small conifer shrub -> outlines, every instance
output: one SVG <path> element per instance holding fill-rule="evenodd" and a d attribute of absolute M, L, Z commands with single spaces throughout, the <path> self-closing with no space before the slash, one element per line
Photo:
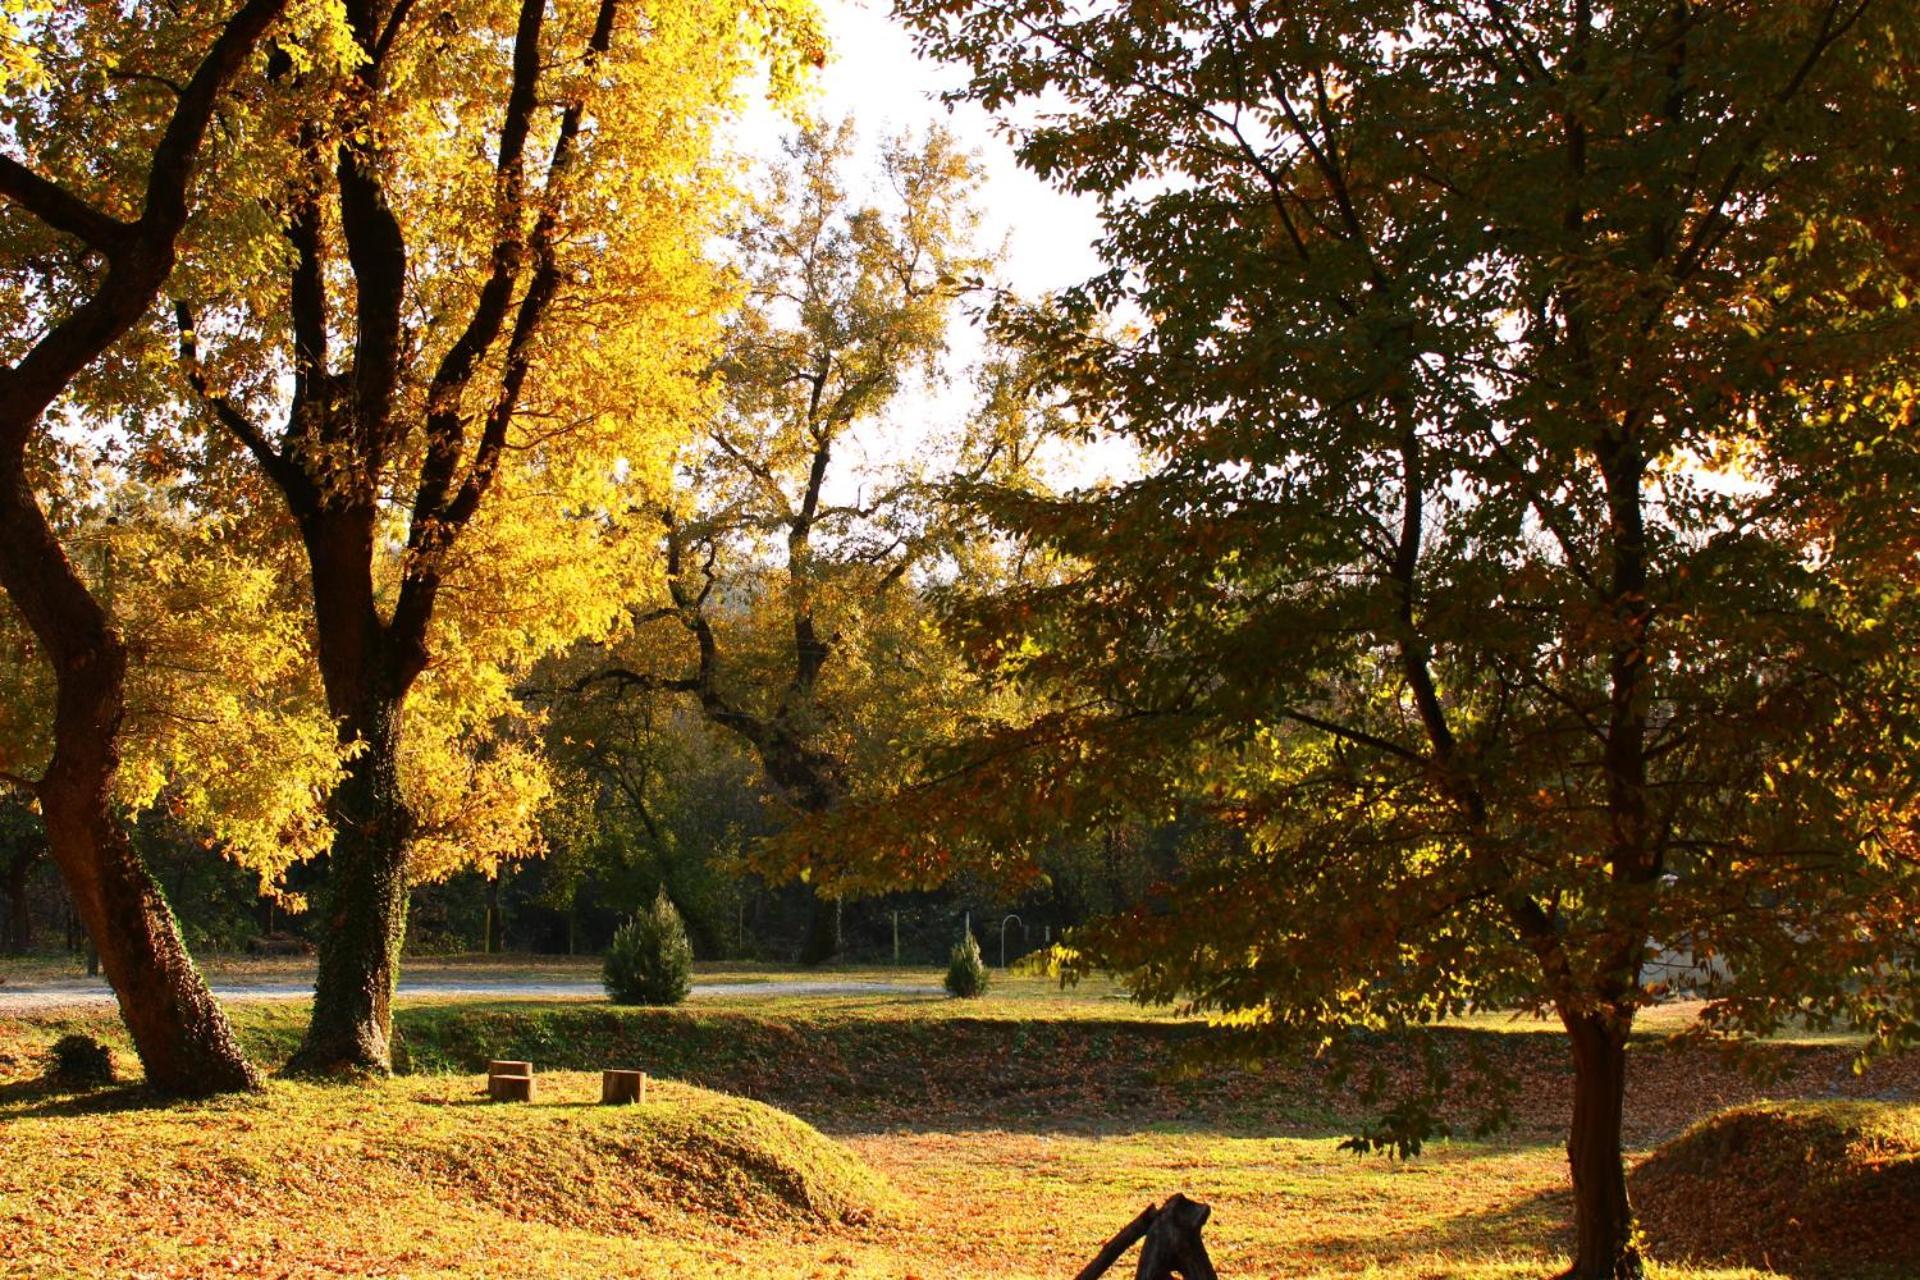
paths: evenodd
<path fill-rule="evenodd" d="M 978 997 L 986 992 L 990 980 L 978 943 L 969 932 L 953 949 L 944 985 L 953 996 L 965 998 Z"/>
<path fill-rule="evenodd" d="M 50 1082 L 63 1087 L 79 1089 L 103 1087 L 116 1082 L 116 1069 L 111 1049 L 96 1039 L 82 1034 L 69 1034 L 57 1041 L 48 1053 L 47 1077 Z"/>
<path fill-rule="evenodd" d="M 618 1004 L 641 1005 L 674 1005 L 685 999 L 691 988 L 693 954 L 681 917 L 662 887 L 651 908 L 641 912 L 617 930 L 605 959 L 603 983 L 611 999 Z"/>

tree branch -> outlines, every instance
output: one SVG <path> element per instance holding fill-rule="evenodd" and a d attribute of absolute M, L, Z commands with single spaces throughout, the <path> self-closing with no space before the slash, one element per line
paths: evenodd
<path fill-rule="evenodd" d="M 318 194 L 311 180 L 296 193 L 286 235 L 297 254 L 290 282 L 290 308 L 294 343 L 293 362 L 295 380 L 292 417 L 298 423 L 323 389 L 331 387 L 328 333 L 328 311 L 324 277 L 325 265 Z M 302 127 L 303 153 L 314 176 L 323 171 L 317 132 L 311 125 Z"/>
<path fill-rule="evenodd" d="M 174 308 L 178 334 L 179 364 L 187 383 L 224 429 L 246 449 L 298 510 L 315 496 L 312 483 L 302 470 L 276 448 L 263 431 L 228 398 L 212 391 L 199 364 L 194 314 L 190 304 L 183 300 L 175 300 Z"/>
<path fill-rule="evenodd" d="M 75 236 L 96 251 L 111 257 L 126 247 L 135 229 L 133 225 L 112 217 L 6 155 L 0 153 L 0 193 L 54 229 Z"/>
<path fill-rule="evenodd" d="M 1279 713 L 1283 718 L 1320 730 L 1341 739 L 1377 750 L 1416 765 L 1426 766 L 1433 763 L 1428 757 L 1408 747 L 1365 731 L 1324 719 L 1296 709 L 1282 709 Z"/>
<path fill-rule="evenodd" d="M 445 515 L 446 522 L 457 527 L 468 521 L 492 481 L 525 380 L 531 369 L 533 338 L 558 292 L 562 277 L 556 259 L 559 224 L 559 194 L 571 164 L 585 109 L 585 101 L 577 99 L 565 108 L 549 164 L 546 189 L 549 201 L 536 223 L 530 243 L 534 267 L 533 277 L 519 307 L 509 341 L 501 384 L 473 463 Z M 609 51 L 621 0 L 602 0 L 586 53 L 589 70 Z"/>
<path fill-rule="evenodd" d="M 0 155 L 0 190 L 56 229 L 73 233 L 107 253 L 107 274 L 93 294 L 45 333 L 12 368 L 0 370 L 0 452 L 18 454 L 40 416 L 81 371 L 138 321 L 171 274 L 177 238 L 187 217 L 186 188 L 218 95 L 289 0 L 250 0 L 230 18 L 195 71 L 174 110 L 149 166 L 142 216 L 133 226 L 113 220 L 9 158 Z"/>
<path fill-rule="evenodd" d="M 423 634 L 440 585 L 440 555 L 469 523 L 493 483 L 532 363 L 534 338 L 563 282 L 555 252 L 560 220 L 559 197 L 584 115 L 585 101 L 577 98 L 565 108 L 547 170 L 547 202 L 529 239 L 534 272 L 515 315 L 498 388 L 470 467 L 449 501 L 439 501 L 456 463 L 460 431 L 457 416 L 434 419 L 439 439 L 429 439 L 430 456 L 416 498 L 406 567 L 391 622 L 397 635 Z M 523 0 L 515 57 L 515 80 L 498 162 L 503 176 L 518 172 L 540 66 L 537 50 L 542 0 Z M 514 232 L 498 242 L 488 290 L 498 285 L 499 315 L 491 315 L 486 296 L 462 341 L 473 336 L 469 351 L 441 370 L 452 378 L 442 389 L 456 398 L 473 371 L 459 361 L 478 358 L 497 336 L 521 251 Z M 602 0 L 586 53 L 589 69 L 609 51 L 621 0 Z M 444 413 L 445 403 L 429 410 Z M 455 450 L 445 447 L 450 434 Z"/>
<path fill-rule="evenodd" d="M 502 330 L 526 248 L 523 230 L 525 183 L 523 161 L 540 75 L 540 39 L 545 8 L 544 0 L 522 0 L 514 45 L 512 81 L 496 161 L 498 227 L 487 274 L 466 327 L 444 354 L 427 393 L 426 430 L 427 452 L 413 507 L 409 544 L 416 550 L 430 537 L 460 459 L 465 434 L 461 399 L 479 364 Z"/>
<path fill-rule="evenodd" d="M 647 692 L 698 692 L 700 687 L 699 677 L 664 677 L 651 673 L 639 673 L 623 667 L 609 667 L 583 675 L 567 686 L 568 692 L 581 693 L 597 683 L 615 683 L 623 688 Z"/>

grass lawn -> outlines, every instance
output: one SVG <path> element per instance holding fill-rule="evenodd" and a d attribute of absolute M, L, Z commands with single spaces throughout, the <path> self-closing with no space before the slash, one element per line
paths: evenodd
<path fill-rule="evenodd" d="M 777 996 L 784 971 L 733 971 L 725 979 L 764 978 L 768 994 L 706 999 L 673 1011 L 617 1010 L 603 1003 L 428 999 L 402 1003 L 399 1019 L 416 1074 L 365 1090 L 276 1082 L 263 1098 L 158 1107 L 133 1089 L 71 1098 L 36 1081 L 40 1048 L 69 1029 L 117 1038 L 110 1016 L 96 1007 L 0 1021 L 0 1276 L 256 1276 L 1069 1277 L 1143 1205 L 1180 1189 L 1215 1206 L 1207 1237 L 1224 1277 L 1472 1278 L 1548 1276 L 1567 1242 L 1569 1214 L 1562 1132 L 1567 1074 L 1558 1046 L 1529 1027 L 1492 1022 L 1448 1029 L 1506 1054 L 1523 1077 L 1515 1128 L 1493 1142 L 1440 1142 L 1410 1163 L 1338 1151 L 1366 1108 L 1309 1065 L 1193 1066 L 1201 1025 L 1130 1005 L 1110 986 L 1062 992 L 1038 979 L 1007 979 L 981 1002 L 897 996 Z M 1719 1107 L 1763 1096 L 1915 1097 L 1920 1066 L 1903 1059 L 1854 1077 L 1849 1046 L 1815 1042 L 1776 1045 L 1765 1089 L 1694 1047 L 1645 1042 L 1634 1050 L 1631 1143 L 1644 1152 Z M 235 1003 L 236 1023 L 259 1060 L 278 1062 L 298 1039 L 304 1008 L 288 1002 Z M 537 1107 L 482 1105 L 477 1071 L 489 1056 L 531 1056 L 544 1073 Z M 639 1065 L 668 1081 L 638 1110 L 593 1107 L 594 1067 Z M 1654 1273 L 1672 1280 L 1733 1280 L 1762 1272 L 1664 1266 Z M 804 1125 L 739 1099 L 758 1099 L 797 1115 Z"/>

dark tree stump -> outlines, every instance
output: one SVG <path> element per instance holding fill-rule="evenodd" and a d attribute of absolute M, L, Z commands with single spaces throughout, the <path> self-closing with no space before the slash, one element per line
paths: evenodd
<path fill-rule="evenodd" d="M 602 1105 L 644 1103 L 646 1098 L 646 1073 L 636 1070 L 611 1069 L 603 1071 Z"/>
<path fill-rule="evenodd" d="M 1106 1244 L 1095 1258 L 1076 1276 L 1075 1280 L 1098 1280 L 1135 1242 L 1144 1240 L 1135 1280 L 1219 1280 L 1200 1235 L 1211 1214 L 1210 1206 L 1176 1193 L 1160 1206 L 1150 1205 Z"/>

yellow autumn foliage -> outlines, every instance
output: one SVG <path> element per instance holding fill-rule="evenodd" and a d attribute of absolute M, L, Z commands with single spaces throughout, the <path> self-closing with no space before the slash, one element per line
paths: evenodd
<path fill-rule="evenodd" d="M 28 31 L 36 23 L 44 20 L 51 8 L 50 0 L 0 0 L 0 90 L 16 83 L 30 89 L 38 86 L 41 79 L 39 64 Z"/>
<path fill-rule="evenodd" d="M 517 180 L 498 167 L 521 4 L 482 0 L 393 12 L 374 67 L 364 5 L 298 0 L 223 110 L 169 294 L 175 299 L 74 391 L 75 456 L 127 432 L 122 472 L 177 481 L 193 506 L 151 553 L 191 558 L 205 590 L 227 598 L 173 613 L 154 650 L 200 637 L 205 661 L 233 662 L 270 627 L 273 656 L 238 693 L 211 679 L 194 696 L 231 698 L 206 722 L 226 725 L 222 745 L 254 756 L 198 778 L 170 746 L 127 761 L 128 801 L 199 804 L 229 852 L 270 879 L 324 844 L 311 804 L 340 766 L 317 690 L 305 559 L 279 501 L 209 402 L 230 406 L 322 486 L 375 494 L 381 513 L 372 559 L 376 607 L 390 617 L 409 574 L 438 574 L 425 667 L 407 698 L 401 752 L 402 783 L 421 832 L 408 869 L 419 880 L 540 850 L 538 816 L 554 788 L 514 686 L 539 656 L 617 627 L 624 602 L 645 596 L 661 572 L 654 520 L 686 433 L 716 411 L 709 367 L 739 289 L 709 247 L 734 210 L 740 165 L 721 145 L 723 127 L 755 92 L 788 100 L 823 54 L 814 11 L 806 0 L 685 0 L 619 7 L 606 51 L 589 49 L 601 4 L 559 0 L 543 13 L 537 99 Z M 69 172 L 74 139 L 145 141 L 165 114 L 163 91 L 217 10 L 192 6 L 64 14 L 41 36 L 45 88 L 10 98 L 8 116 L 35 165 L 119 214 L 128 211 L 125 174 Z M 361 301 L 335 168 L 346 148 L 371 158 L 406 252 L 397 381 L 378 440 L 313 430 L 295 387 L 292 212 L 308 200 L 316 212 L 329 371 L 348 364 Z M 462 424 L 448 471 L 455 487 L 474 476 L 512 343 L 492 341 L 450 404 L 433 379 L 464 329 L 508 227 L 523 247 L 549 243 L 559 288 L 532 341 L 497 472 L 451 546 L 421 551 L 415 526 L 433 441 L 428 419 L 451 408 Z M 275 698 L 298 701 L 304 745 L 324 744 L 325 770 L 282 764 Z M 209 560 L 195 542 L 241 529 L 246 549 Z M 568 163 L 550 166 L 570 106 L 581 114 Z M 24 332 L 38 303 L 23 302 L 1 328 Z M 287 827 L 293 791 L 304 797 L 305 826 Z M 141 605 L 116 600 L 131 635 Z M 507 326 L 531 277 L 518 274 Z M 267 718 L 237 727 L 241 710 Z"/>
<path fill-rule="evenodd" d="M 338 749 L 314 677 L 298 599 L 288 592 L 285 569 L 234 538 L 231 523 L 190 511 L 164 490 L 74 470 L 59 477 L 66 546 L 95 592 L 110 609 L 129 649 L 129 672 L 118 799 L 132 813 L 160 806 L 270 886 L 294 863 L 324 850 L 330 837 L 323 802 L 338 773 Z M 11 606 L 0 610 L 0 768 L 17 777 L 37 777 L 51 748 L 52 676 Z"/>

